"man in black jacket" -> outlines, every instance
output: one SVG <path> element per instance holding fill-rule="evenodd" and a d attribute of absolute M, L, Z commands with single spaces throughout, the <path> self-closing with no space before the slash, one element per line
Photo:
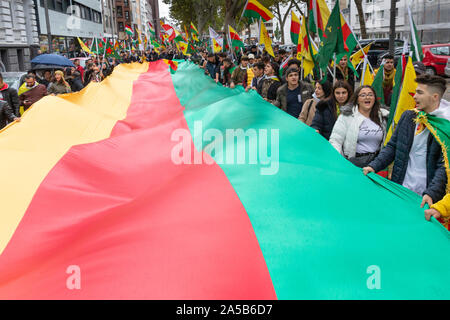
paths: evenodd
<path fill-rule="evenodd" d="M 13 112 L 11 107 L 10 107 L 6 101 L 0 100 L 0 130 L 4 127 L 10 122 L 17 121 L 15 120 L 20 121 L 20 118 L 16 117 Z"/>
<path fill-rule="evenodd" d="M 18 95 L 17 90 L 14 89 L 9 87 L 8 84 L 3 82 L 3 77 L 1 73 L 0 74 L 0 100 L 2 100 L 6 101 L 12 110 L 14 114 L 18 117 L 19 115 L 19 99 Z"/>
<path fill-rule="evenodd" d="M 367 167 L 363 168 L 365 174 L 382 170 L 394 161 L 393 170 L 391 180 L 406 187 L 422 196 L 422 208 L 426 202 L 429 206 L 443 198 L 447 181 L 442 152 L 440 145 L 423 125 L 416 124 L 415 120 L 417 116 L 416 112 L 412 110 L 406 110 L 399 121 L 392 137 L 386 146 L 380 153 Z M 423 75 L 415 79 L 418 84 L 414 97 L 416 104 L 416 109 L 432 115 L 450 120 L 450 104 L 442 98 L 446 89 L 446 81 L 442 78 L 437 76 Z"/>

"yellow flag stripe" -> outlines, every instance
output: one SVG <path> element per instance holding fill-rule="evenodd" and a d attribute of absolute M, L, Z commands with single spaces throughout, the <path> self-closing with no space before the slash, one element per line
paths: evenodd
<path fill-rule="evenodd" d="M 0 196 L 2 207 L 0 218 L 0 255 L 4 249 L 17 227 L 29 205 L 38 187 L 50 171 L 71 147 L 75 145 L 95 142 L 109 137 L 116 122 L 125 118 L 131 100 L 133 81 L 137 80 L 139 75 L 147 71 L 149 63 L 137 64 L 129 65 L 122 64 L 115 68 L 113 75 L 107 78 L 101 83 L 91 83 L 80 92 L 64 95 L 44 97 L 25 112 L 21 122 L 11 124 L 0 132 L 0 165 L 7 169 L 2 174 L 2 179 L 9 181 L 8 188 L 4 188 Z"/>

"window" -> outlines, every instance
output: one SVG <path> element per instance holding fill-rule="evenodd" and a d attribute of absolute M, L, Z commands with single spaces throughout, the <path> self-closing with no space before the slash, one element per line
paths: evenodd
<path fill-rule="evenodd" d="M 368 12 L 370 13 L 365 13 L 365 19 L 366 21 L 371 19 L 372 17 L 372 12 Z"/>
<path fill-rule="evenodd" d="M 379 19 L 383 19 L 384 17 L 384 10 L 382 10 L 378 12 L 378 17 Z"/>
<path fill-rule="evenodd" d="M 125 19 L 127 20 L 131 19 L 129 17 L 129 11 L 125 11 Z"/>
<path fill-rule="evenodd" d="M 91 9 L 87 7 L 84 7 L 86 14 L 86 20 L 92 21 Z"/>
<path fill-rule="evenodd" d="M 128 0 L 124 0 L 124 5 L 125 7 L 129 7 L 129 1 Z"/>
<path fill-rule="evenodd" d="M 398 9 L 399 8 L 396 8 L 395 11 L 395 17 L 398 17 L 398 12 L 399 14 Z"/>
<path fill-rule="evenodd" d="M 124 26 L 123 22 L 119 22 L 118 24 L 118 28 L 120 32 L 123 32 L 124 30 Z"/>
<path fill-rule="evenodd" d="M 55 10 L 59 12 L 63 12 L 63 1 L 61 0 L 56 0 Z"/>
<path fill-rule="evenodd" d="M 367 0 L 364 2 L 369 3 L 373 3 L 373 0 Z"/>
<path fill-rule="evenodd" d="M 123 7 L 119 6 L 117 8 L 117 17 L 122 18 L 123 14 L 122 8 Z"/>
<path fill-rule="evenodd" d="M 445 46 L 441 47 L 434 47 L 429 50 L 434 54 L 439 55 L 449 56 L 450 54 L 450 47 L 448 46 Z"/>

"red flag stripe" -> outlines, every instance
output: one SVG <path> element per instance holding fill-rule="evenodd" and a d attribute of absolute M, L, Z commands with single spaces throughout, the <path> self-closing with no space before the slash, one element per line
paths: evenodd
<path fill-rule="evenodd" d="M 56 165 L 41 184 L 13 237 L 0 257 L 0 299 L 275 299 L 276 295 L 262 254 L 248 216 L 233 188 L 219 165 L 176 165 L 170 157 L 176 144 L 171 137 L 175 129 L 189 130 L 180 103 L 175 93 L 167 65 L 160 61 L 150 65 L 149 71 L 141 76 L 134 85 L 132 98 L 126 119 L 117 123 L 110 138 L 96 143 L 74 146 Z M 81 290 L 70 289 L 70 266 L 79 266 Z M 190 136 L 190 149 L 198 156 Z"/>

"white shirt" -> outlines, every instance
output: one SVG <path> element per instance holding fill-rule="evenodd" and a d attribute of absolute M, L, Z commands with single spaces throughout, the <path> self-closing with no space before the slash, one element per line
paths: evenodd
<path fill-rule="evenodd" d="M 414 140 L 409 155 L 408 164 L 404 181 L 402 185 L 407 188 L 421 195 L 426 190 L 427 184 L 427 171 L 426 167 L 427 143 L 430 132 L 426 127 L 420 134 L 414 136 Z M 450 104 L 445 100 L 441 100 L 439 108 L 429 114 L 442 118 L 444 118 L 450 121 Z M 415 132 L 417 131 L 418 123 L 415 128 Z"/>
<path fill-rule="evenodd" d="M 379 150 L 384 136 L 382 128 L 377 124 L 370 119 L 366 117 L 360 126 L 356 148 L 356 153 L 371 153 L 375 152 Z"/>

